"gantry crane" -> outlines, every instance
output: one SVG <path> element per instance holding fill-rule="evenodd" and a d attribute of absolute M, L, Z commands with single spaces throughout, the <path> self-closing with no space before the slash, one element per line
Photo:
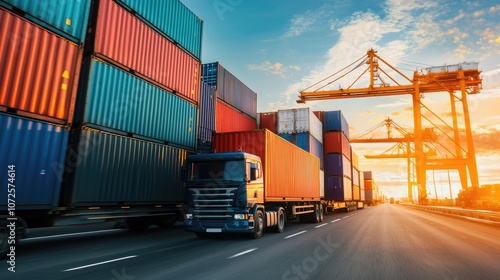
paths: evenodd
<path fill-rule="evenodd" d="M 372 159 L 407 159 L 408 201 L 413 202 L 413 186 L 417 185 L 416 178 L 415 155 L 415 151 L 412 145 L 415 141 L 414 134 L 393 121 L 392 119 L 388 118 L 361 134 L 350 139 L 350 143 L 396 143 L 396 144 L 380 154 L 374 155 L 364 154 L 365 158 Z M 424 146 L 424 151 L 427 156 L 436 156 L 436 150 L 428 143 L 435 143 L 437 140 L 437 135 L 432 128 L 425 128 L 422 135 Z M 375 136 L 381 128 L 385 128 L 386 132 L 384 136 Z"/>
<path fill-rule="evenodd" d="M 478 187 L 479 183 L 475 153 L 473 142 L 467 98 L 467 94 L 476 94 L 480 92 L 482 81 L 480 77 L 480 72 L 477 67 L 478 63 L 464 63 L 446 66 L 431 67 L 414 72 L 413 79 L 407 77 L 380 57 L 375 50 L 369 49 L 365 55 L 348 66 L 300 92 L 298 103 L 305 103 L 306 101 L 344 99 L 349 98 L 374 97 L 405 95 L 412 95 L 414 124 L 414 142 L 416 173 L 416 177 L 419 193 L 419 203 L 423 204 L 427 203 L 426 178 L 426 170 L 447 169 L 458 169 L 463 189 L 468 187 L 468 171 L 472 187 Z M 432 123 L 430 118 L 422 114 L 422 108 L 432 111 L 420 101 L 426 93 L 439 93 L 449 93 L 452 119 L 452 125 L 447 124 L 442 128 L 437 127 L 442 133 L 446 129 L 454 133 L 449 137 L 454 147 L 444 149 L 449 153 L 444 157 L 430 157 L 425 155 L 424 151 L 422 121 L 424 119 Z M 331 89 L 325 88 L 352 73 L 356 73 L 364 64 L 368 65 L 347 88 Z M 459 129 L 456 102 L 461 103 L 463 110 L 463 122 L 465 126 L 465 137 L 462 137 Z M 368 74 L 368 86 L 360 88 L 353 87 L 364 78 Z M 386 78 L 391 81 L 394 86 L 384 80 Z M 397 75 L 398 80 L 389 74 Z M 461 142 L 465 139 L 465 147 Z M 435 114 L 439 120 L 444 121 Z M 374 83 L 380 81 L 379 85 Z M 458 91 L 459 95 L 454 94 Z"/>

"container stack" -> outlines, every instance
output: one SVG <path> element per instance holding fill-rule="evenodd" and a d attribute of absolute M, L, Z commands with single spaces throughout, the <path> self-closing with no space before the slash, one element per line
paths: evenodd
<path fill-rule="evenodd" d="M 16 174 L 16 210 L 41 210 L 50 209 L 57 206 L 61 186 L 63 170 L 58 167 L 64 164 L 69 134 L 69 128 L 72 124 L 84 42 L 91 0 L 73 1 L 30 1 L 0 0 L 0 150 L 2 154 L 0 162 L 3 167 L 11 166 Z M 1 207 L 7 204 L 7 190 L 0 193 Z"/>
<path fill-rule="evenodd" d="M 376 193 L 375 184 L 374 184 L 372 171 L 363 171 L 364 175 L 363 174 L 364 180 L 364 184 L 365 202 L 370 205 L 374 205 L 375 203 Z"/>
<path fill-rule="evenodd" d="M 323 121 L 324 137 L 323 141 L 325 170 L 325 199 L 337 201 L 351 201 L 355 199 L 352 187 L 352 174 L 351 149 L 349 141 L 349 129 L 347 121 L 340 111 L 327 111 L 323 113 Z"/>
<path fill-rule="evenodd" d="M 359 175 L 360 171 L 359 170 L 359 160 L 358 156 L 351 147 L 351 152 L 352 172 L 352 177 L 351 175 L 352 180 L 353 200 L 358 201 L 360 200 L 360 188 Z"/>
<path fill-rule="evenodd" d="M 202 64 L 202 81 L 206 83 L 216 90 L 215 129 L 216 133 L 239 131 L 253 130 L 257 128 L 257 94 L 248 87 L 227 70 L 218 62 Z"/>
<path fill-rule="evenodd" d="M 200 100 L 200 58 L 202 21 L 179 1 L 165 1 L 99 0 L 92 7 L 79 86 L 73 131 L 68 148 L 80 158 L 80 163 L 65 178 L 65 187 L 62 196 L 67 206 L 102 206 L 168 204 L 182 201 L 180 169 L 188 153 L 196 148 L 197 111 Z"/>
<path fill-rule="evenodd" d="M 314 114 L 310 108 L 299 108 L 297 109 L 278 110 L 277 115 L 277 132 L 282 138 L 319 158 L 320 162 L 320 179 L 321 190 L 323 190 L 324 180 L 323 181 L 324 176 L 323 141 L 323 133 L 322 124 L 318 118 Z"/>
<path fill-rule="evenodd" d="M 277 131 L 278 113 L 276 112 L 265 112 L 261 113 L 257 113 L 257 127 L 260 129 L 267 129 L 276 134 L 278 133 Z"/>
<path fill-rule="evenodd" d="M 198 130 L 197 147 L 197 153 L 208 153 L 212 152 L 212 137 L 215 132 L 216 126 L 215 119 L 216 101 L 217 95 L 216 90 L 204 82 L 201 82 L 201 96 L 199 108 Z"/>

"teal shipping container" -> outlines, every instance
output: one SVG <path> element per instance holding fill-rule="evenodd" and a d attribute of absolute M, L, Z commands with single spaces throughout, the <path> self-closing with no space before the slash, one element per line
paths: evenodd
<path fill-rule="evenodd" d="M 89 58 L 85 61 L 82 71 L 75 118 L 76 124 L 135 137 L 193 150 L 196 145 L 197 113 L 198 107 L 188 101 L 108 63 L 102 62 L 93 58 Z"/>
<path fill-rule="evenodd" d="M 25 18 L 77 44 L 83 44 L 85 38 L 90 10 L 91 0 L 0 0 L 0 5 L 23 16 Z M 29 34 L 25 34 L 21 36 L 29 36 Z"/>
<path fill-rule="evenodd" d="M 62 179 L 62 174 L 69 135 L 69 131 L 61 127 L 49 123 L 11 115 L 0 113 L 0 163 L 3 169 L 0 175 L 2 183 L 0 187 L 0 210 L 6 210 L 8 206 L 8 198 L 15 202 L 15 210 L 44 210 L 52 209 L 58 206 Z"/>
<path fill-rule="evenodd" d="M 177 0 L 116 0 L 117 3 L 125 8 L 158 32 L 176 43 L 182 48 L 199 60 L 201 60 L 202 30 L 203 21 L 199 18 L 181 2 Z"/>
<path fill-rule="evenodd" d="M 188 154 L 187 150 L 132 138 L 95 130 L 83 129 L 73 131 L 70 137 L 68 149 L 74 151 L 71 156 L 78 159 L 72 172 L 66 172 L 63 188 L 63 205 L 74 207 L 96 207 L 132 205 L 144 206 L 183 203 L 183 183 L 181 179 L 181 169 Z"/>

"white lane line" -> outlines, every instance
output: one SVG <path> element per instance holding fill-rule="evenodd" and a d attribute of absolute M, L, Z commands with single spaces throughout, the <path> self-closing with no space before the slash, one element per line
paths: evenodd
<path fill-rule="evenodd" d="M 82 235 L 90 234 L 103 233 L 107 233 L 117 231 L 125 231 L 122 229 L 111 229 L 107 230 L 103 230 L 87 232 L 76 233 L 64 234 L 54 235 L 50 236 L 34 237 L 23 239 L 23 241 L 35 240 L 48 239 L 56 238 L 61 237 L 75 236 Z"/>
<path fill-rule="evenodd" d="M 340 221 L 342 219 L 338 219 L 331 221 L 331 223 L 334 223 Z"/>
<path fill-rule="evenodd" d="M 316 226 L 315 227 L 315 228 L 319 228 L 324 226 L 328 224 L 326 223 L 320 225 Z"/>
<path fill-rule="evenodd" d="M 128 259 L 137 257 L 137 255 L 132 255 L 134 256 L 129 256 L 116 259 L 114 259 L 97 263 L 87 265 L 73 268 L 64 270 L 63 272 L 71 271 L 76 270 L 82 269 L 85 268 L 99 265 L 109 263 L 118 261 Z"/>
<path fill-rule="evenodd" d="M 344 217 L 342 218 L 344 219 L 349 217 L 351 216 L 346 216 Z"/>
<path fill-rule="evenodd" d="M 254 248 L 247 250 L 236 254 L 230 257 L 227 258 L 229 259 L 241 256 L 245 254 L 249 253 L 258 249 L 259 248 Z"/>
<path fill-rule="evenodd" d="M 300 232 L 287 236 L 283 238 L 286 239 L 299 235 L 304 233 L 308 231 L 306 230 Z"/>

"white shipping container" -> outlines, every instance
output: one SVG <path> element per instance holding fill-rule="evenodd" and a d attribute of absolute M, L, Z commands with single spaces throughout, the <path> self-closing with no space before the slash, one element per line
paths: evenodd
<path fill-rule="evenodd" d="M 324 197 L 325 193 L 324 191 L 325 185 L 325 180 L 324 171 L 320 169 L 320 197 Z"/>
<path fill-rule="evenodd" d="M 308 132 L 321 143 L 323 143 L 323 133 L 322 124 L 320 120 L 314 115 L 313 111 L 309 108 L 301 108 L 297 109 L 278 110 L 278 134 L 287 134 Z"/>
<path fill-rule="evenodd" d="M 360 171 L 359 174 L 360 191 L 360 199 L 361 201 L 365 201 L 365 194 L 364 177 L 364 172 Z"/>

